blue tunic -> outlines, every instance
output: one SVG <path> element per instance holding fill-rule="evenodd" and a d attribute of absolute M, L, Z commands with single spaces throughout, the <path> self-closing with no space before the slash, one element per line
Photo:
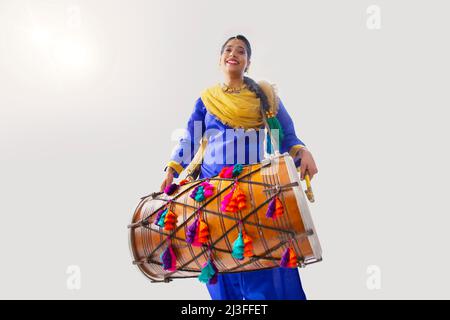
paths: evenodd
<path fill-rule="evenodd" d="M 184 134 L 180 139 L 170 158 L 169 166 L 175 169 L 185 168 L 191 161 L 199 147 L 201 138 L 205 136 L 209 139 L 201 167 L 200 178 L 212 177 L 218 174 L 224 166 L 228 166 L 239 163 L 244 164 L 250 164 L 260 162 L 264 156 L 264 128 L 248 129 L 235 129 L 223 123 L 207 110 L 201 98 L 199 98 L 190 117 Z M 306 299 L 300 280 L 298 269 L 286 268 L 273 268 L 275 269 L 246 272 L 219 274 L 217 284 L 206 286 L 213 300 L 240 300 L 244 299 L 249 300 Z M 284 138 L 280 146 L 280 153 L 289 152 L 293 146 L 306 146 L 296 135 L 292 120 L 280 100 L 277 117 L 283 127 Z M 298 167 L 301 159 L 295 159 Z M 174 176 L 178 177 L 179 171 Z"/>

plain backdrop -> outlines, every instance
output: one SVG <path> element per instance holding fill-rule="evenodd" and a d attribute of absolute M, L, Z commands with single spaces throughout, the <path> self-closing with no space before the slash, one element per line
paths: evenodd
<path fill-rule="evenodd" d="M 309 204 L 323 249 L 324 261 L 299 270 L 308 299 L 448 299 L 450 260 L 447 252 L 449 221 L 449 101 L 449 1 L 374 0 L 256 1 L 227 2 L 206 0 L 116 1 L 107 0 L 81 1 L 0 0 L 0 298 L 79 299 L 210 299 L 206 287 L 195 278 L 153 285 L 131 264 L 127 225 L 141 196 L 157 191 L 164 175 L 163 170 L 175 143 L 171 134 L 184 126 L 202 90 L 223 80 L 218 64 L 220 47 L 228 37 L 242 32 L 254 47 L 249 76 L 275 83 L 300 137 L 313 153 L 320 172 L 312 181 L 317 202 Z M 70 287 L 73 270 L 79 270 L 79 287 Z"/>

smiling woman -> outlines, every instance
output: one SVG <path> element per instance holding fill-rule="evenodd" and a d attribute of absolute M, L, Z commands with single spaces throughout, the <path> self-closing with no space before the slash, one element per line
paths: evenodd
<path fill-rule="evenodd" d="M 161 192 L 170 189 L 174 178 L 179 176 L 193 159 L 193 154 L 199 147 L 201 135 L 207 140 L 199 175 L 200 179 L 207 179 L 223 173 L 227 165 L 248 164 L 262 161 L 264 136 L 259 133 L 267 125 L 271 136 L 276 136 L 272 143 L 270 136 L 266 140 L 267 153 L 272 153 L 274 148 L 282 153 L 288 152 L 294 159 L 301 172 L 301 179 L 308 172 L 311 178 L 318 172 L 313 157 L 304 144 L 296 135 L 293 122 L 271 84 L 262 81 L 258 83 L 244 75 L 248 70 L 252 53 L 249 41 L 243 35 L 237 35 L 226 40 L 220 51 L 219 63 L 224 76 L 224 82 L 204 90 L 195 105 L 194 110 L 187 124 L 186 134 L 179 142 L 166 167 L 167 174 L 161 185 Z M 218 274 L 215 281 L 206 281 L 208 290 L 212 299 L 306 299 L 295 262 L 292 268 L 283 267 L 249 272 L 231 272 Z M 256 139 L 247 140 L 241 137 L 250 131 L 255 131 Z M 197 128 L 201 128 L 199 135 Z M 239 243 L 239 238 L 234 244 Z"/>

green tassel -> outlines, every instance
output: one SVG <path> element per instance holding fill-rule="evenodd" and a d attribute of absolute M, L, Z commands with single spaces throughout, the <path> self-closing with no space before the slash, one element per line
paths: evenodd
<path fill-rule="evenodd" d="M 204 200 L 205 198 L 203 193 L 199 194 L 198 193 L 195 197 L 195 200 L 198 202 L 200 202 Z"/>
<path fill-rule="evenodd" d="M 243 168 L 242 164 L 235 164 L 232 171 L 232 176 L 235 177 L 239 176 L 241 173 L 243 169 Z"/>
<path fill-rule="evenodd" d="M 284 132 L 282 127 L 281 124 L 276 116 L 275 117 L 271 117 L 267 118 L 268 127 L 269 127 L 271 131 L 274 130 L 278 130 L 278 138 L 279 136 L 278 143 L 280 147 L 284 136 Z M 269 153 L 269 154 L 273 153 L 272 142 L 270 138 L 269 131 L 267 134 L 267 153 Z M 274 139 L 276 139 L 276 136 L 274 136 Z M 272 133 L 275 134 L 275 132 Z"/>
<path fill-rule="evenodd" d="M 234 241 L 232 251 L 232 256 L 237 259 L 240 260 L 244 259 L 244 249 L 245 245 L 243 239 L 242 232 L 239 232 L 238 238 Z"/>
<path fill-rule="evenodd" d="M 202 267 L 201 273 L 198 278 L 201 282 L 206 283 L 208 283 L 210 279 L 214 276 L 215 272 L 214 268 L 213 267 L 209 261 L 203 268 Z"/>
<path fill-rule="evenodd" d="M 200 202 L 204 200 L 205 199 L 204 194 L 204 188 L 203 186 L 199 186 L 195 196 L 195 200 L 198 202 Z"/>

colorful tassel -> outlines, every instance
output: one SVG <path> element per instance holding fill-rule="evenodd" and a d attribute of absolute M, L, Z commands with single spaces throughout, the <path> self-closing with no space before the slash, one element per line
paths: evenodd
<path fill-rule="evenodd" d="M 202 217 L 200 217 L 197 232 L 193 243 L 191 244 L 194 246 L 202 246 L 202 245 L 207 243 L 208 241 L 209 233 L 209 229 L 207 224 L 203 221 Z"/>
<path fill-rule="evenodd" d="M 243 233 L 244 249 L 244 257 L 251 257 L 254 255 L 253 250 L 253 242 L 252 238 L 248 235 L 247 235 L 245 231 L 241 232 Z"/>
<path fill-rule="evenodd" d="M 205 199 L 204 194 L 204 187 L 200 185 L 201 186 L 196 187 L 195 194 L 193 198 L 198 202 L 200 202 L 204 200 Z"/>
<path fill-rule="evenodd" d="M 192 224 L 188 226 L 186 233 L 186 242 L 190 243 L 191 244 L 194 242 L 198 227 L 199 222 L 199 218 L 198 215 Z"/>
<path fill-rule="evenodd" d="M 243 168 L 242 164 L 237 164 L 233 166 L 232 175 L 233 177 L 237 177 L 238 176 L 242 173 L 243 169 Z"/>
<path fill-rule="evenodd" d="M 224 212 L 228 212 L 235 213 L 239 210 L 242 210 L 246 208 L 246 196 L 244 192 L 240 189 L 237 183 L 236 183 L 234 187 L 232 189 L 224 198 L 221 203 L 221 211 Z"/>
<path fill-rule="evenodd" d="M 284 208 L 282 203 L 278 196 L 275 196 L 270 202 L 266 213 L 266 217 L 269 218 L 275 219 L 283 215 L 284 211 Z"/>
<path fill-rule="evenodd" d="M 180 181 L 179 184 L 181 186 L 182 186 L 190 182 L 188 179 L 184 179 Z"/>
<path fill-rule="evenodd" d="M 233 211 L 235 207 L 235 203 L 233 202 L 232 201 L 233 194 L 234 192 L 234 187 L 224 198 L 221 203 L 221 211 L 224 212 L 233 212 Z"/>
<path fill-rule="evenodd" d="M 158 213 L 158 214 L 155 220 L 154 219 L 154 224 L 161 227 L 164 227 L 164 220 L 167 213 L 168 212 L 168 208 L 164 208 L 166 209 L 161 209 Z"/>
<path fill-rule="evenodd" d="M 201 184 L 194 188 L 190 195 L 191 198 L 198 202 L 200 202 L 213 195 L 214 193 L 214 186 L 208 182 L 204 180 Z"/>
<path fill-rule="evenodd" d="M 186 238 L 186 242 L 187 242 L 194 246 L 199 247 L 200 247 L 208 242 L 209 233 L 209 229 L 207 224 L 205 223 L 201 217 L 202 216 L 197 216 L 195 220 L 187 229 Z"/>
<path fill-rule="evenodd" d="M 219 177 L 224 178 L 228 178 L 228 179 L 233 177 L 233 173 L 232 175 L 233 170 L 233 166 L 229 166 L 227 167 L 223 167 L 220 173 L 219 172 Z"/>
<path fill-rule="evenodd" d="M 233 197 L 235 197 L 237 204 L 238 210 L 242 210 L 246 208 L 246 196 L 244 192 L 237 186 L 233 194 Z"/>
<path fill-rule="evenodd" d="M 175 229 L 177 221 L 177 215 L 173 212 L 170 210 L 169 209 L 167 213 L 165 216 L 163 226 L 164 224 L 164 230 L 171 231 Z"/>
<path fill-rule="evenodd" d="M 178 188 L 178 185 L 175 183 L 173 183 L 165 187 L 164 192 L 165 193 L 168 195 L 172 195 Z"/>
<path fill-rule="evenodd" d="M 165 211 L 166 209 L 167 211 L 167 208 L 163 208 L 159 210 L 154 221 L 154 224 L 157 225 L 158 225 L 159 220 L 160 220 L 162 215 Z"/>
<path fill-rule="evenodd" d="M 211 259 L 202 266 L 201 273 L 198 278 L 200 282 L 210 284 L 216 284 L 218 279 L 218 270 L 216 266 L 212 260 Z"/>
<path fill-rule="evenodd" d="M 242 232 L 239 232 L 237 239 L 233 242 L 232 252 L 232 256 L 237 259 L 240 260 L 244 259 L 244 250 L 245 246 L 243 237 Z"/>
<path fill-rule="evenodd" d="M 207 198 L 211 197 L 214 193 L 215 188 L 214 185 L 213 185 L 207 181 L 204 181 L 202 184 L 204 188 L 204 194 L 205 198 Z"/>
<path fill-rule="evenodd" d="M 154 224 L 169 231 L 174 230 L 176 226 L 177 220 L 177 215 L 167 207 L 162 209 L 158 212 L 158 213 L 154 221 Z"/>
<path fill-rule="evenodd" d="M 237 164 L 233 166 L 231 166 L 223 167 L 220 173 L 219 172 L 219 177 L 224 178 L 228 178 L 228 179 L 239 176 L 242 172 L 243 171 L 243 167 L 242 164 Z"/>
<path fill-rule="evenodd" d="M 284 268 L 296 268 L 297 266 L 297 257 L 295 252 L 291 247 L 287 247 L 289 248 L 286 248 L 283 254 L 280 262 L 280 266 Z"/>
<path fill-rule="evenodd" d="M 166 249 L 160 256 L 161 261 L 163 265 L 163 269 L 165 270 L 172 271 L 176 271 L 176 256 L 170 243 Z"/>

